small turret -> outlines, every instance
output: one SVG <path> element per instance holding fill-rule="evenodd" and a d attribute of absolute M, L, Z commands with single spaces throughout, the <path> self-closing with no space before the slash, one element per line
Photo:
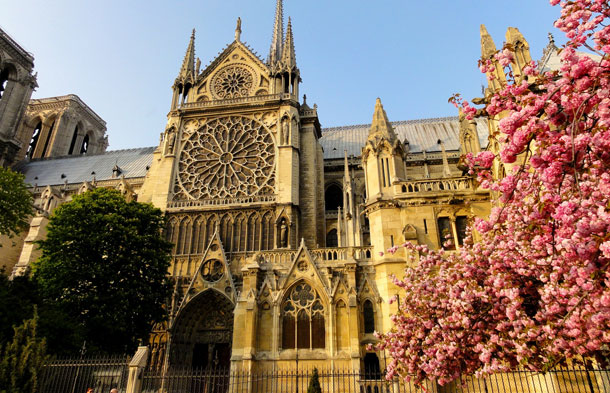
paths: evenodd
<path fill-rule="evenodd" d="M 398 138 L 390 122 L 379 98 L 377 98 L 373 119 L 367 140 L 362 152 L 362 157 L 365 174 L 365 181 L 367 185 L 367 195 L 371 198 L 380 198 L 393 195 L 393 190 L 392 185 L 396 180 L 405 178 L 405 169 L 404 162 L 405 154 L 403 145 Z"/>
<path fill-rule="evenodd" d="M 175 109 L 180 105 L 187 102 L 188 93 L 194 84 L 197 76 L 196 73 L 195 50 L 195 29 L 193 29 L 181 68 L 177 78 L 176 79 L 173 88 L 174 92 L 172 100 L 172 110 Z"/>
<path fill-rule="evenodd" d="M 497 51 L 496 47 L 492 38 L 489 34 L 484 24 L 480 25 L 481 45 L 481 50 L 482 60 L 485 61 L 489 60 L 494 69 L 486 73 L 489 81 L 489 87 L 491 95 L 501 89 L 506 83 L 506 75 L 503 68 L 495 58 Z"/>
<path fill-rule="evenodd" d="M 512 48 L 514 55 L 514 60 L 512 63 L 512 68 L 515 78 L 518 79 L 523 75 L 523 68 L 532 62 L 528 43 L 524 37 L 518 29 L 514 27 L 508 27 L 506 34 L 506 41 Z"/>
<path fill-rule="evenodd" d="M 371 126 L 368 139 L 375 138 L 384 138 L 391 142 L 397 141 L 397 137 L 382 105 L 380 98 L 377 98 L 375 106 L 375 109 Z"/>

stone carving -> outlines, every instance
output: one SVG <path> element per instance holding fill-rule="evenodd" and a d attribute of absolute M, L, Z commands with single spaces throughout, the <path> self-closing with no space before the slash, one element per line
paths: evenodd
<path fill-rule="evenodd" d="M 172 126 L 168 132 L 168 144 L 167 153 L 171 155 L 172 154 L 174 154 L 174 150 L 176 138 L 176 133 L 174 128 Z"/>
<path fill-rule="evenodd" d="M 316 314 L 321 314 L 323 316 L 324 308 L 319 295 L 310 285 L 301 282 L 293 287 L 289 295 L 284 302 L 282 309 L 285 314 L 291 314 L 296 317 L 302 309 L 310 317 Z"/>
<path fill-rule="evenodd" d="M 289 127 L 288 122 L 289 124 L 288 118 L 284 117 L 281 122 L 281 143 L 284 144 L 288 144 L 289 142 Z"/>
<path fill-rule="evenodd" d="M 201 274 L 204 280 L 211 283 L 219 281 L 223 277 L 224 273 L 223 265 L 221 261 L 217 260 L 209 260 L 204 263 L 201 270 Z"/>
<path fill-rule="evenodd" d="M 240 65 L 231 65 L 219 71 L 212 80 L 212 91 L 217 98 L 224 99 L 249 96 L 254 85 L 254 77 L 252 72 L 245 67 Z"/>
<path fill-rule="evenodd" d="M 288 228 L 286 222 L 286 221 L 283 217 L 280 224 L 280 231 L 279 229 L 280 236 L 280 240 L 279 244 L 280 248 L 284 248 L 288 247 Z"/>
<path fill-rule="evenodd" d="M 262 195 L 273 195 L 274 185 L 275 150 L 271 134 L 263 125 L 255 120 L 239 116 L 231 116 L 210 121 L 191 135 L 185 142 L 181 154 L 178 180 L 175 199 L 185 199 L 184 193 L 191 199 L 229 198 Z"/>

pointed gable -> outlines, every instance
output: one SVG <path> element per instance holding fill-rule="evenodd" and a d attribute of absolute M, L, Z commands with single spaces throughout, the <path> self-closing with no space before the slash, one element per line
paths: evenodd
<path fill-rule="evenodd" d="M 209 101 L 270 94 L 270 80 L 268 66 L 247 45 L 239 41 L 234 41 L 223 50 L 201 73 L 197 78 L 195 101 Z"/>
<path fill-rule="evenodd" d="M 179 308 L 181 309 L 193 298 L 198 294 L 209 289 L 213 289 L 225 294 L 234 304 L 236 300 L 235 296 L 236 294 L 234 282 L 232 275 L 217 228 L 216 229 L 206 250 L 190 280 L 188 288 L 183 298 Z"/>
<path fill-rule="evenodd" d="M 295 256 L 289 269 L 280 286 L 285 290 L 291 286 L 296 282 L 303 279 L 310 282 L 323 289 L 326 294 L 329 294 L 330 286 L 326 279 L 320 272 L 304 242 L 302 242 Z"/>

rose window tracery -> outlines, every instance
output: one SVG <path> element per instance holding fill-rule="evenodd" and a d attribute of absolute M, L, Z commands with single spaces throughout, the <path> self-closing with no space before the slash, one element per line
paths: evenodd
<path fill-rule="evenodd" d="M 194 199 L 230 198 L 273 194 L 275 148 L 271 134 L 263 125 L 255 120 L 239 116 L 231 116 L 210 121 L 194 133 L 186 140 L 182 150 L 175 193 L 179 199 L 185 194 Z"/>
<path fill-rule="evenodd" d="M 254 83 L 254 78 L 253 73 L 244 66 L 237 65 L 233 65 L 224 68 L 218 72 L 212 81 L 212 90 L 217 97 L 221 99 L 225 99 L 249 96 L 252 90 Z"/>
<path fill-rule="evenodd" d="M 204 263 L 201 270 L 201 274 L 205 281 L 210 282 L 216 282 L 222 278 L 224 274 L 224 269 L 221 261 L 217 260 L 209 260 Z"/>

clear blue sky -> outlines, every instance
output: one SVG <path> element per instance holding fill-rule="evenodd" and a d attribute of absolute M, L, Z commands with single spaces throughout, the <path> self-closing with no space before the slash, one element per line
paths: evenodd
<path fill-rule="evenodd" d="M 322 127 L 370 123 L 376 97 L 380 97 L 391 121 L 457 115 L 456 110 L 446 101 L 453 93 L 460 92 L 466 97 L 480 96 L 483 79 L 477 68 L 477 60 L 480 56 L 479 25 L 484 22 L 499 48 L 502 44 L 507 26 L 518 27 L 530 44 L 533 58 L 539 59 L 548 41 L 546 32 L 554 32 L 558 44 L 565 42 L 563 35 L 551 26 L 560 13 L 558 7 L 551 7 L 547 0 L 325 0 L 284 0 L 285 19 L 292 17 L 298 63 L 303 80 L 300 92 L 307 94 L 309 104 L 317 103 Z M 110 149 L 153 146 L 164 129 L 171 98 L 171 86 L 179 70 L 192 28 L 197 29 L 196 54 L 205 66 L 233 39 L 236 17 L 242 18 L 242 39 L 266 59 L 269 48 L 276 0 L 52 0 L 3 1 L 0 17 L 0 26 L 34 56 L 39 87 L 32 97 L 38 98 L 75 93 L 107 121 Z"/>

